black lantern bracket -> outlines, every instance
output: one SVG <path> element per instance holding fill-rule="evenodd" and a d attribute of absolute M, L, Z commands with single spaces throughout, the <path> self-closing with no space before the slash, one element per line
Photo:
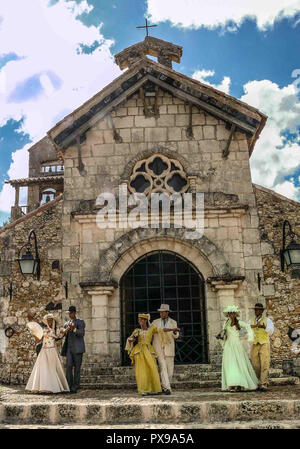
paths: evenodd
<path fill-rule="evenodd" d="M 64 287 L 65 291 L 65 296 L 67 300 L 68 298 L 68 283 L 66 280 Z"/>
<path fill-rule="evenodd" d="M 300 256 L 298 256 L 296 261 L 294 261 L 294 256 L 293 256 L 296 252 L 300 255 L 300 244 L 295 242 L 295 237 L 300 237 L 297 233 L 293 231 L 291 223 L 287 220 L 284 220 L 283 226 L 282 247 L 280 251 L 281 271 L 284 272 L 284 266 L 286 261 L 287 267 L 300 269 L 300 264 L 298 260 L 300 260 Z M 290 237 L 291 241 L 286 248 L 286 241 L 287 237 Z M 286 230 L 288 226 L 288 231 Z"/>
<path fill-rule="evenodd" d="M 17 260 L 19 264 L 21 272 L 23 275 L 22 266 L 22 261 L 27 260 L 32 260 L 33 264 L 32 274 L 37 274 L 37 279 L 40 280 L 40 261 L 38 249 L 36 232 L 32 229 L 29 233 L 28 240 L 25 245 L 22 246 L 19 251 Z M 32 245 L 31 241 L 32 237 L 34 241 L 35 259 L 34 259 L 32 254 L 31 251 Z M 24 248 L 26 248 L 26 254 L 24 254 L 21 258 L 21 253 Z M 36 267 L 35 269 L 35 265 L 36 263 Z"/>
<path fill-rule="evenodd" d="M 12 299 L 13 293 L 13 284 L 14 283 L 10 282 L 8 287 L 3 287 L 2 293 L 3 297 L 5 297 L 9 296 L 9 301 L 13 300 Z"/>

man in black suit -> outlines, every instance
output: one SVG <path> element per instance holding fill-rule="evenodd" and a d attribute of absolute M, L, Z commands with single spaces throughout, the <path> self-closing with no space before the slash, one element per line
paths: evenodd
<path fill-rule="evenodd" d="M 76 315 L 76 306 L 69 306 L 69 314 L 70 320 L 64 326 L 65 332 L 64 330 L 65 340 L 62 348 L 61 355 L 66 357 L 66 376 L 69 386 L 71 393 L 76 393 L 80 386 L 80 372 L 82 361 L 82 357 L 85 350 L 84 336 L 85 334 L 85 325 L 84 321 L 77 318 Z M 72 372 L 74 367 L 74 373 Z"/>

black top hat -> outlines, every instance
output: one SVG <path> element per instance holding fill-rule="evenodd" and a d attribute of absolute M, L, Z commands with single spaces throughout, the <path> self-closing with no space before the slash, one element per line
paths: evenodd
<path fill-rule="evenodd" d="M 265 309 L 262 303 L 256 303 L 254 307 L 254 309 L 258 309 L 263 310 Z"/>
<path fill-rule="evenodd" d="M 68 310 L 70 312 L 75 312 L 76 314 L 76 307 L 74 306 L 70 306 Z"/>

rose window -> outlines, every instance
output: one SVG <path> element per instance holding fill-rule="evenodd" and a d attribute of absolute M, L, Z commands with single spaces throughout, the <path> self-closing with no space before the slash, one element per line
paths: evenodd
<path fill-rule="evenodd" d="M 129 190 L 134 193 L 143 193 L 147 195 L 151 193 L 162 192 L 170 194 L 177 193 L 184 193 L 188 188 L 188 181 L 182 165 L 177 160 L 169 158 L 161 154 L 156 154 L 146 159 L 139 161 L 135 164 L 129 183 Z"/>

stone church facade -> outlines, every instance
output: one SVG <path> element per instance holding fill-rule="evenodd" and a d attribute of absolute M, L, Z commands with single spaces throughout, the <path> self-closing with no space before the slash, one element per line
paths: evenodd
<path fill-rule="evenodd" d="M 299 226 L 300 204 L 252 183 L 249 160 L 267 118 L 262 112 L 232 97 L 174 71 L 171 62 L 180 62 L 183 48 L 148 36 L 145 41 L 128 48 L 115 57 L 121 69 L 128 68 L 122 75 L 51 129 L 45 138 L 30 149 L 30 171 L 27 179 L 9 181 L 17 190 L 10 223 L 0 230 L 0 295 L 0 328 L 11 326 L 17 332 L 9 339 L 2 334 L 0 380 L 13 383 L 25 383 L 31 369 L 34 346 L 25 327 L 27 311 L 32 308 L 40 319 L 49 303 L 63 304 L 56 312 L 64 318 L 69 305 L 76 304 L 78 315 L 86 321 L 86 366 L 123 365 L 129 363 L 123 350 L 125 339 L 135 324 L 137 311 L 150 312 L 156 319 L 156 310 L 161 302 L 169 303 L 174 317 L 184 329 L 182 340 L 178 345 L 177 363 L 220 364 L 220 347 L 215 337 L 224 319 L 222 311 L 226 305 L 234 303 L 240 306 L 242 320 L 247 320 L 254 314 L 251 309 L 258 300 L 267 305 L 267 313 L 274 319 L 276 330 L 272 340 L 272 359 L 274 365 L 290 364 L 294 357 L 287 334 L 288 326 L 297 327 L 299 323 L 299 281 L 280 271 L 281 224 L 287 217 L 295 227 Z M 101 207 L 97 198 L 103 192 L 114 194 L 119 205 L 120 186 L 126 193 L 141 192 L 149 195 L 153 192 L 182 193 L 204 193 L 204 235 L 196 239 L 186 238 L 189 229 L 175 225 L 132 229 L 123 219 L 117 206 L 117 220 L 104 229 L 99 226 L 98 218 Z M 15 261 L 20 247 L 25 243 L 30 229 L 36 229 L 41 256 L 41 279 L 22 277 Z M 28 186 L 28 202 L 25 212 L 19 204 L 19 189 Z M 12 299 L 7 293 L 11 281 L 13 290 Z M 157 57 L 159 62 L 148 59 L 146 55 Z"/>

